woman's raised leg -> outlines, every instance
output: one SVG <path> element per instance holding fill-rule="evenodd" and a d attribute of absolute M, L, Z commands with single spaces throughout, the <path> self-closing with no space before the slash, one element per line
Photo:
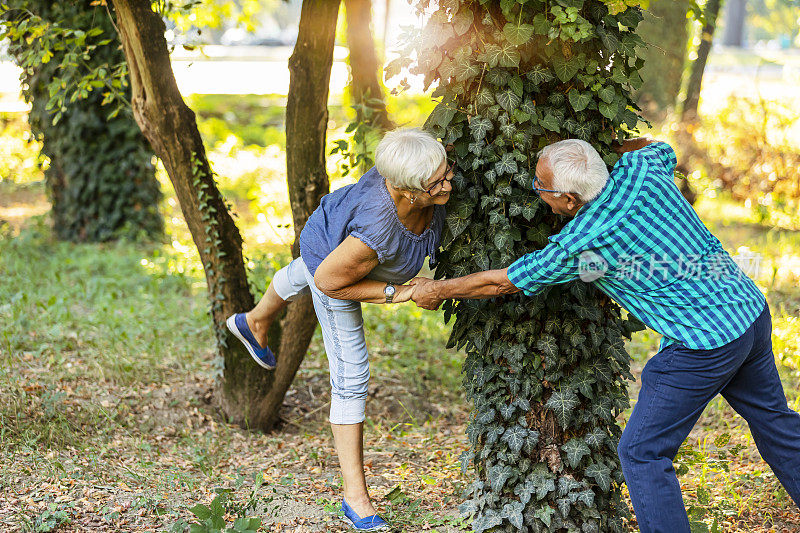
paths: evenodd
<path fill-rule="evenodd" d="M 308 281 L 305 274 L 306 268 L 302 258 L 297 258 L 285 267 L 276 272 L 265 293 L 255 307 L 245 315 L 249 329 L 261 347 L 266 347 L 268 343 L 267 335 L 271 325 L 288 303 L 301 295 L 309 292 Z"/>
<path fill-rule="evenodd" d="M 267 346 L 268 342 L 267 335 L 270 328 L 275 319 L 279 314 L 288 304 L 290 300 L 285 300 L 279 296 L 275 290 L 273 280 L 260 300 L 254 308 L 245 315 L 249 329 L 261 347 Z"/>

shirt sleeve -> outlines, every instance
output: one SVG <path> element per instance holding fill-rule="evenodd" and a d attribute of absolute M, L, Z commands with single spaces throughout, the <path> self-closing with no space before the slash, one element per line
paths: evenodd
<path fill-rule="evenodd" d="M 548 245 L 541 249 L 525 255 L 510 265 L 507 272 L 509 280 L 526 294 L 532 296 L 541 293 L 547 285 L 562 284 L 576 279 L 579 275 L 579 258 L 568 251 L 558 242 L 551 241 Z"/>
<path fill-rule="evenodd" d="M 385 213 L 377 212 L 372 212 L 376 210 L 367 210 L 352 219 L 347 227 L 347 233 L 351 236 L 357 238 L 370 248 L 375 251 L 381 264 L 391 259 L 393 252 L 399 245 L 397 241 L 398 237 L 397 232 L 393 230 L 392 226 Z"/>
<path fill-rule="evenodd" d="M 650 144 L 641 150 L 657 163 L 664 168 L 667 174 L 673 175 L 677 162 L 676 154 L 671 146 L 664 142 L 659 141 Z"/>

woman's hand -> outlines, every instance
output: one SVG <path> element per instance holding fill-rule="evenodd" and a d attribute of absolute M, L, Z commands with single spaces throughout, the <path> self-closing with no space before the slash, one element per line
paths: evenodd
<path fill-rule="evenodd" d="M 402 303 L 411 300 L 414 289 L 413 285 L 400 285 L 396 287 L 396 291 L 392 299 L 392 303 Z"/>

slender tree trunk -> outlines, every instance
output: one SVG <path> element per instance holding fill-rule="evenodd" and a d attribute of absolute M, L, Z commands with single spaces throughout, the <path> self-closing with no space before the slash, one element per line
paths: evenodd
<path fill-rule="evenodd" d="M 347 38 L 352 79 L 350 90 L 352 99 L 354 104 L 365 104 L 374 110 L 368 122 L 384 131 L 394 127 L 388 115 L 383 98 L 383 93 L 379 78 L 380 67 L 377 56 L 372 31 L 371 0 L 344 0 L 345 6 Z M 362 122 L 366 119 L 363 112 L 359 111 L 357 119 Z"/>
<path fill-rule="evenodd" d="M 296 239 L 292 249 L 294 258 L 299 256 L 299 236 L 308 218 L 319 204 L 322 197 L 329 192 L 329 182 L 326 170 L 325 155 L 328 114 L 327 104 L 339 5 L 339 0 L 303 0 L 298 36 L 293 53 L 289 60 L 290 82 L 286 113 L 286 145 L 288 186 Z M 271 425 L 277 421 L 277 411 L 304 357 L 317 323 L 311 297 L 306 296 L 291 304 L 284 322 L 284 331 L 291 331 L 293 335 L 284 335 L 281 346 L 282 357 L 275 372 L 275 380 L 271 389 L 263 401 L 263 413 L 272 413 L 267 422 Z"/>
<path fill-rule="evenodd" d="M 134 117 L 156 153 L 163 161 L 203 264 L 208 287 L 219 353 L 224 359 L 219 404 L 232 421 L 255 428 L 268 429 L 274 425 L 287 387 L 305 353 L 316 323 L 306 300 L 291 304 L 280 327 L 293 334 L 272 336 L 273 344 L 277 348 L 278 366 L 274 372 L 266 372 L 256 366 L 248 354 L 225 328 L 225 320 L 230 314 L 252 308 L 254 301 L 248 286 L 242 254 L 241 236 L 215 183 L 197 127 L 194 113 L 186 106 L 177 88 L 164 36 L 165 24 L 153 10 L 149 0 L 113 0 L 117 15 L 117 22 L 130 72 Z M 295 217 L 297 233 L 303 226 L 296 223 L 308 215 L 319 200 L 318 177 L 295 172 L 289 180 L 290 193 L 313 191 L 303 202 L 292 201 L 293 210 L 302 209 Z M 313 73 L 327 87 L 330 66 L 326 71 L 319 70 Z M 301 132 L 300 137 L 309 138 L 309 132 L 325 127 L 324 122 Z M 286 144 L 296 151 L 296 146 L 291 140 Z M 302 31 L 297 47 L 303 47 Z M 323 179 L 327 191 L 327 177 Z"/>
<path fill-rule="evenodd" d="M 697 51 L 697 58 L 692 65 L 686 96 L 683 103 L 682 115 L 681 117 L 684 122 L 691 122 L 697 120 L 698 107 L 703 75 L 712 44 L 721 2 L 721 0 L 708 0 L 705 10 L 706 23 L 702 29 L 701 41 Z"/>
<path fill-rule="evenodd" d="M 746 8 L 747 0 L 727 0 L 725 12 L 725 30 L 723 36 L 723 46 L 742 47 L 744 39 L 744 30 L 746 14 Z"/>

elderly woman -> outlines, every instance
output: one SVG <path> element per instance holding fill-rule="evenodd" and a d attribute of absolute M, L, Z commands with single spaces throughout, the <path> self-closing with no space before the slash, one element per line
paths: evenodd
<path fill-rule="evenodd" d="M 361 303 L 389 304 L 409 301 L 415 288 L 405 284 L 419 272 L 427 255 L 434 263 L 444 224 L 446 203 L 451 193 L 452 165 L 448 165 L 444 146 L 430 135 L 415 128 L 387 133 L 376 149 L 376 166 L 361 177 L 358 183 L 341 188 L 325 196 L 300 234 L 300 257 L 276 273 L 265 294 L 253 310 L 228 317 L 227 326 L 239 338 L 259 365 L 268 369 L 275 368 L 275 359 L 268 345 L 267 333 L 273 320 L 289 301 L 310 291 L 321 328 L 328 360 L 332 386 L 330 420 L 344 481 L 343 512 L 356 530 L 387 529 L 387 523 L 376 514 L 368 496 L 363 467 L 363 426 L 369 376 L 368 353 L 364 336 Z"/>

